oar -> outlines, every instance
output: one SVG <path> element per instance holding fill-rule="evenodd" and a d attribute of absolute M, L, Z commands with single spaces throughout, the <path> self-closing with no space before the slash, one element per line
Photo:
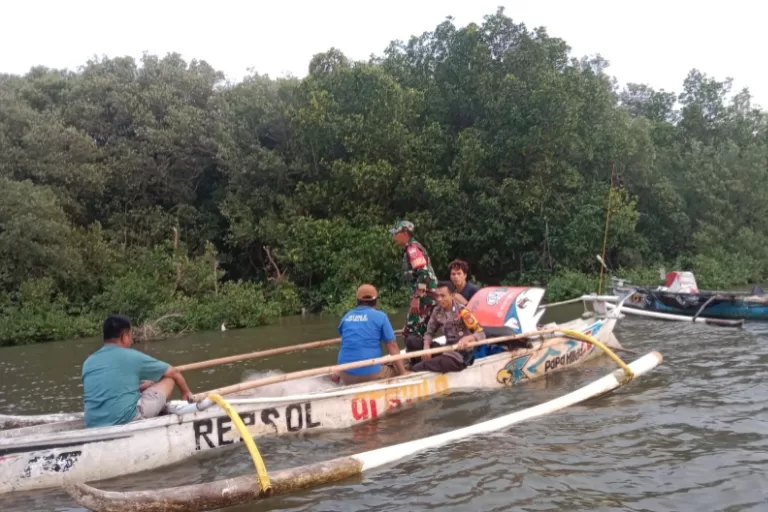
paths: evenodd
<path fill-rule="evenodd" d="M 271 384 L 326 374 L 330 374 L 346 370 L 359 368 L 407 359 L 457 350 L 455 345 L 447 345 L 447 346 L 380 357 L 372 359 L 294 372 L 241 383 L 193 395 L 189 398 L 189 402 L 199 402 L 203 400 L 210 394 L 225 395 Z M 491 338 L 476 342 L 469 343 L 467 348 L 473 348 L 482 345 L 522 339 L 555 333 L 560 329 L 553 328 L 510 336 Z"/>
<path fill-rule="evenodd" d="M 178 366 L 175 367 L 180 371 L 185 371 L 208 368 L 214 366 L 247 360 L 260 358 L 302 350 L 323 347 L 338 344 L 341 340 L 341 338 L 330 339 L 311 342 L 298 345 L 293 345 L 248 353 L 209 360 Z M 401 334 L 403 330 L 396 330 L 395 334 Z"/>

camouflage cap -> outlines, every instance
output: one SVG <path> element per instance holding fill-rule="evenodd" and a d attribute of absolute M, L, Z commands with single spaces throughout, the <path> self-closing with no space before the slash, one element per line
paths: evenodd
<path fill-rule="evenodd" d="M 394 228 L 390 229 L 391 234 L 395 234 L 400 232 L 406 230 L 413 233 L 414 229 L 414 224 L 406 220 L 401 220 L 396 223 Z"/>

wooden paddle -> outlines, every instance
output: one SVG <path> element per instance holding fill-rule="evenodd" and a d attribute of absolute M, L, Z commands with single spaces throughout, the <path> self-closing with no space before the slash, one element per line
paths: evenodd
<path fill-rule="evenodd" d="M 175 367 L 180 371 L 185 371 L 209 368 L 214 366 L 247 360 L 260 358 L 302 350 L 330 346 L 339 343 L 341 338 L 330 339 L 311 342 L 298 345 L 293 345 L 231 356 L 230 356 L 183 365 Z M 394 332 L 397 335 L 402 333 L 402 329 Z"/>
<path fill-rule="evenodd" d="M 225 395 L 266 385 L 308 377 L 334 373 L 346 370 L 353 369 L 418 357 L 429 354 L 437 354 L 456 350 L 455 344 L 447 346 L 386 356 L 339 365 L 335 365 L 289 373 L 241 383 L 193 395 L 189 398 L 189 402 L 199 402 L 203 400 L 210 394 Z M 543 330 L 524 333 L 518 335 L 490 338 L 477 342 L 469 343 L 468 348 L 494 343 L 517 340 L 558 332 L 557 328 Z"/>

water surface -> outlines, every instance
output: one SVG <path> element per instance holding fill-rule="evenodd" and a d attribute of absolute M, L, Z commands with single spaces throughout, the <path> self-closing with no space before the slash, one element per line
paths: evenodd
<path fill-rule="evenodd" d="M 659 349 L 665 362 L 653 372 L 613 394 L 498 432 L 413 455 L 405 460 L 342 482 L 227 510 L 232 512 L 277 510 L 294 511 L 416 510 L 625 511 L 768 511 L 768 489 L 765 475 L 768 470 L 768 324 L 749 324 L 741 330 L 630 318 L 621 320 L 616 335 L 625 347 L 644 353 Z M 430 401 L 356 428 L 329 433 L 260 440 L 259 445 L 269 469 L 291 467 L 419 438 L 476 423 L 549 400 L 598 378 L 614 368 L 612 361 L 603 358 L 578 371 L 552 375 L 548 380 L 504 390 L 455 393 L 444 399 Z M 100 340 L 82 340 L 0 349 L 0 412 L 24 414 L 81 410 L 80 366 L 85 357 L 100 346 Z M 336 317 L 317 317 L 309 319 L 286 319 L 279 324 L 258 329 L 200 334 L 146 345 L 145 350 L 156 357 L 178 364 L 281 345 L 335 337 Z M 238 445 L 220 456 L 192 460 L 164 469 L 108 481 L 98 486 L 110 489 L 138 490 L 207 481 L 254 472 L 244 445 Z M 333 347 L 191 373 L 186 376 L 195 392 L 239 381 L 248 371 L 278 369 L 287 371 L 334 363 L 336 351 Z M 82 511 L 65 493 L 50 491 L 0 497 L 2 511 Z M 571 318 L 579 309 L 569 310 Z"/>

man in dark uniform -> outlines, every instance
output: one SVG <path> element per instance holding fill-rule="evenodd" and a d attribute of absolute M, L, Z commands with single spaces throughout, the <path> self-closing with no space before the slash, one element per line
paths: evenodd
<path fill-rule="evenodd" d="M 404 248 L 404 253 L 402 265 L 406 283 L 410 286 L 411 300 L 407 320 L 403 335 L 407 352 L 422 350 L 424 346 L 423 339 L 429 319 L 435 304 L 437 279 L 426 250 L 413 236 L 414 226 L 411 222 L 403 220 L 398 222 L 391 231 L 395 243 Z M 418 362 L 421 358 L 415 358 L 411 360 L 412 365 Z"/>
<path fill-rule="evenodd" d="M 463 305 L 456 300 L 456 289 L 451 281 L 441 281 L 437 287 L 437 305 L 432 312 L 423 341 L 425 349 L 432 348 L 432 338 L 441 327 L 446 338 L 446 345 L 456 345 L 457 350 L 438 354 L 433 357 L 428 355 L 420 362 L 412 366 L 413 372 L 428 371 L 443 373 L 461 371 L 473 364 L 475 357 L 475 348 L 467 348 L 469 343 L 486 339 L 486 334 L 473 314 Z"/>

